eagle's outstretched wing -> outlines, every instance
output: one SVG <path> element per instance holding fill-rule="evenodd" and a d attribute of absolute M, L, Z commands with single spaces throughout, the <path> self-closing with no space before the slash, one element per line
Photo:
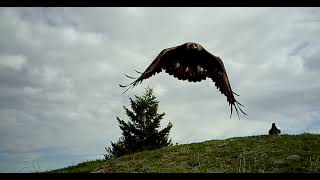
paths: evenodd
<path fill-rule="evenodd" d="M 227 97 L 227 101 L 231 107 L 231 111 L 230 118 L 234 107 L 237 113 L 238 117 L 239 117 L 238 107 L 243 114 L 248 115 L 239 107 L 241 106 L 245 107 L 237 101 L 234 96 L 235 95 L 239 96 L 239 95 L 232 91 L 232 90 L 228 77 L 227 73 L 225 69 L 223 61 L 217 56 L 215 56 L 204 49 L 202 49 L 201 52 L 201 56 L 203 61 L 207 64 L 206 68 L 207 72 L 207 77 L 211 78 L 218 90 Z"/>
<path fill-rule="evenodd" d="M 146 70 L 142 73 L 135 71 L 141 74 L 140 77 L 136 78 L 129 76 L 125 74 L 128 77 L 135 80 L 129 84 L 125 85 L 123 85 L 119 84 L 120 87 L 129 87 L 122 93 L 124 93 L 131 88 L 132 88 L 143 81 L 144 80 L 152 76 L 157 73 L 161 72 L 167 65 L 168 64 L 168 60 L 171 59 L 172 56 L 177 53 L 177 49 L 178 49 L 182 46 L 177 46 L 169 48 L 168 48 L 161 51 L 159 54 L 153 61 Z"/>

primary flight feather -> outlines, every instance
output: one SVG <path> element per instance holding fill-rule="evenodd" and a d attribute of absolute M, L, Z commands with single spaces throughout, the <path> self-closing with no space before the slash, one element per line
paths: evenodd
<path fill-rule="evenodd" d="M 170 75 L 172 75 L 180 80 L 187 80 L 190 82 L 199 82 L 206 79 L 207 77 L 212 79 L 219 91 L 227 97 L 227 101 L 231 107 L 231 111 L 230 118 L 234 107 L 239 118 L 238 108 L 243 114 L 248 115 L 243 112 L 240 106 L 244 106 L 235 99 L 234 95 L 240 96 L 232 91 L 232 90 L 223 62 L 219 57 L 212 54 L 205 50 L 200 44 L 192 42 L 188 42 L 181 45 L 165 49 L 160 52 L 160 53 L 143 73 L 136 71 L 141 74 L 140 77 L 136 78 L 126 75 L 126 76 L 135 80 L 131 83 L 127 85 L 120 85 L 120 87 L 129 87 L 122 93 L 124 93 L 130 88 L 132 88 L 146 79 L 164 70 Z"/>

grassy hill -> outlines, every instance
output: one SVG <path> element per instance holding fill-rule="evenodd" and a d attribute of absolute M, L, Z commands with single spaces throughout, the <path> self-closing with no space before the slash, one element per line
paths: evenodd
<path fill-rule="evenodd" d="M 146 151 L 124 156 L 118 158 L 107 160 L 100 160 L 85 162 L 77 165 L 51 171 L 47 172 L 54 173 L 89 172 L 103 172 L 107 173 L 130 172 L 156 172 L 183 173 L 187 172 L 194 173 L 200 172 L 205 173 L 241 173 L 252 172 L 256 173 L 285 172 L 320 172 L 320 135 L 312 134 L 303 134 L 299 135 L 292 135 L 270 136 L 265 135 L 245 137 L 238 137 L 222 140 L 212 140 L 199 143 L 176 145 L 152 151 Z"/>

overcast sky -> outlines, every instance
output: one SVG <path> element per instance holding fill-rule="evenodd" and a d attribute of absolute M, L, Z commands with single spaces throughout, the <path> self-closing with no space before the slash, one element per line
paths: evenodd
<path fill-rule="evenodd" d="M 181 144 L 234 137 L 266 134 L 274 121 L 284 134 L 299 134 L 305 132 L 318 133 L 320 129 L 320 59 L 320 8 L 301 8 L 294 8 L 0 8 L 0 168 L 0 172 L 29 172 L 63 167 L 89 160 L 102 159 L 105 152 L 104 146 L 110 146 L 110 141 L 115 141 L 122 135 L 115 116 L 128 120 L 121 106 L 129 107 L 129 97 L 142 94 L 147 86 L 152 87 L 159 102 L 159 113 L 166 112 L 162 124 L 162 128 L 170 121 L 173 125 L 170 135 L 173 141 Z M 186 42 L 198 42 L 208 51 L 222 58 L 233 90 L 241 96 L 236 99 L 245 106 L 244 110 L 249 116 L 242 116 L 240 121 L 236 115 L 229 119 L 230 110 L 225 96 L 221 95 L 210 79 L 196 83 L 192 83 L 181 81 L 163 72 L 146 80 L 125 94 L 118 84 L 126 84 L 133 80 L 124 77 L 124 73 L 137 77 L 134 70 L 143 71 L 164 48 L 180 45 Z"/>

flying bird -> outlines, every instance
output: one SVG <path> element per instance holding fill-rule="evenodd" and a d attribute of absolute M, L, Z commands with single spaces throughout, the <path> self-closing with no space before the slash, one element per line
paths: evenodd
<path fill-rule="evenodd" d="M 220 92 L 226 96 L 228 102 L 231 107 L 231 111 L 230 118 L 231 118 L 234 107 L 240 120 L 238 108 L 243 114 L 247 115 L 239 106 L 245 107 L 237 101 L 234 96 L 235 95 L 240 96 L 232 90 L 223 62 L 220 57 L 213 55 L 203 48 L 200 44 L 192 42 L 188 42 L 181 45 L 169 48 L 163 49 L 160 53 L 143 73 L 136 71 L 137 73 L 141 74 L 140 77 L 136 78 L 129 76 L 125 74 L 128 78 L 135 79 L 134 81 L 127 85 L 123 85 L 119 84 L 122 88 L 129 87 L 122 93 L 125 93 L 128 89 L 132 88 L 146 79 L 156 74 L 161 72 L 163 70 L 170 75 L 172 75 L 180 80 L 187 80 L 190 82 L 199 82 L 207 78 L 211 78 Z"/>

